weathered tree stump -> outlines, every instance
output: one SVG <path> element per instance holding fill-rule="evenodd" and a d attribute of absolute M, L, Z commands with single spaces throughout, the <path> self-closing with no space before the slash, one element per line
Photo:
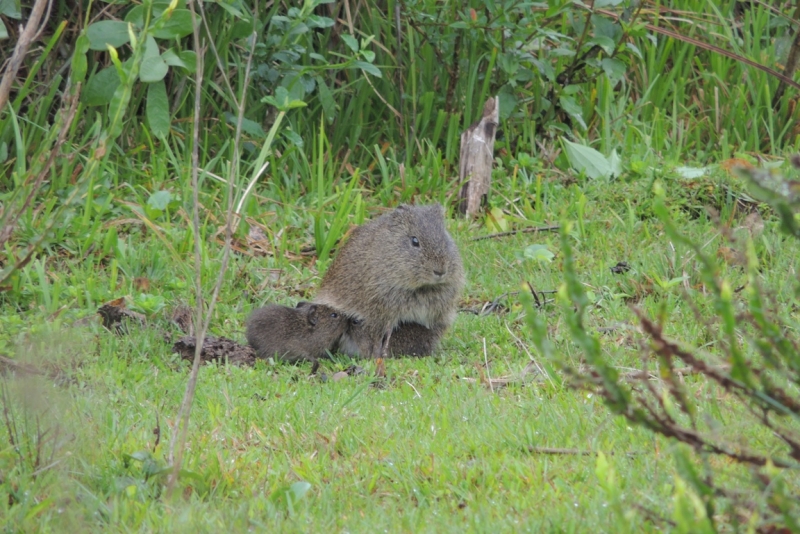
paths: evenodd
<path fill-rule="evenodd" d="M 459 211 L 469 217 L 473 217 L 478 214 L 490 190 L 495 136 L 499 120 L 499 102 L 498 97 L 490 97 L 484 105 L 482 118 L 461 134 L 459 180 L 462 185 L 459 195 Z"/>

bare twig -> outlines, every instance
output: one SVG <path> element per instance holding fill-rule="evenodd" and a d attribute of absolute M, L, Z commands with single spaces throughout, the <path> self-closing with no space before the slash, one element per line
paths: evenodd
<path fill-rule="evenodd" d="M 0 84 L 0 111 L 1 113 L 8 101 L 12 83 L 16 77 L 18 71 L 22 64 L 23 59 L 28 49 L 40 31 L 40 20 L 43 26 L 47 21 L 47 17 L 42 20 L 45 10 L 51 0 L 36 0 L 27 23 L 20 35 L 14 50 Z"/>
<path fill-rule="evenodd" d="M 504 232 L 495 233 L 483 236 L 480 236 L 470 239 L 470 241 L 477 241 L 513 235 L 520 233 L 536 233 L 546 231 L 556 231 L 560 229 L 560 225 L 550 225 L 552 226 L 535 227 L 531 227 L 515 230 Z"/>
<path fill-rule="evenodd" d="M 491 391 L 494 392 L 494 388 L 492 382 L 491 376 L 489 371 L 488 356 L 487 357 L 486 340 L 484 336 L 483 341 L 483 347 L 484 357 L 486 372 L 488 379 L 488 383 Z"/>
<path fill-rule="evenodd" d="M 528 452 L 537 454 L 560 455 L 589 456 L 594 456 L 598 454 L 598 451 L 562 448 L 540 447 L 528 447 Z M 638 452 L 627 452 L 625 453 L 619 453 L 629 457 L 641 454 Z M 611 455 L 619 454 L 614 451 L 609 451 L 604 454 Z"/>

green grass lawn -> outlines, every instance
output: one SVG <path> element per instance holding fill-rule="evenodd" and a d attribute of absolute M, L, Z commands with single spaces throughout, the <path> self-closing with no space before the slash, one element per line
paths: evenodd
<path fill-rule="evenodd" d="M 669 517 L 677 486 L 671 443 L 608 413 L 599 396 L 567 388 L 545 372 L 523 373 L 532 358 L 543 369 L 555 369 L 537 354 L 517 292 L 525 281 L 538 291 L 558 290 L 564 281 L 558 233 L 523 234 L 477 241 L 471 239 L 489 233 L 482 224 L 452 219 L 448 223 L 459 245 L 468 277 L 462 307 L 474 309 L 505 294 L 500 310 L 483 316 L 463 310 L 434 358 L 388 360 L 385 388 L 372 387 L 373 362 L 359 361 L 367 373 L 336 381 L 310 377 L 310 365 L 292 366 L 259 362 L 253 369 L 214 364 L 201 367 L 177 497 L 163 500 L 164 469 L 174 424 L 189 372 L 165 340 L 170 309 L 180 302 L 192 302 L 192 288 L 180 261 L 190 262 L 190 252 L 171 253 L 166 243 L 180 243 L 189 228 L 179 216 L 162 223 L 163 241 L 139 225 L 120 226 L 117 262 L 87 262 L 79 252 L 53 255 L 39 267 L 33 263 L 20 273 L 29 298 L 24 308 L 2 307 L 3 349 L 16 358 L 62 374 L 60 379 L 18 378 L 4 381 L 8 411 L 0 428 L 0 481 L 9 497 L 0 500 L 4 529 L 24 532 L 133 531 L 346 531 L 429 532 L 456 531 L 641 532 L 659 528 L 633 509 L 637 504 Z M 543 174 L 542 185 L 515 186 L 514 195 L 536 202 L 532 212 L 525 212 L 500 182 L 494 200 L 515 228 L 574 220 L 571 238 L 578 272 L 594 304 L 585 319 L 588 329 L 611 328 L 599 337 L 604 355 L 624 372 L 641 364 L 640 352 L 624 323 L 635 324 L 631 304 L 665 320 L 666 335 L 714 353 L 716 341 L 697 322 L 680 291 L 700 285 L 694 251 L 670 242 L 651 210 L 650 180 L 585 181 L 565 186 L 556 175 Z M 312 297 L 320 276 L 308 259 L 290 255 L 262 258 L 234 254 L 212 319 L 210 333 L 244 342 L 244 322 L 250 310 L 267 302 L 290 304 Z M 741 187 L 720 168 L 690 185 L 668 169 L 659 178 L 682 231 L 700 243 L 711 257 L 726 243 L 715 223 L 697 206 L 717 204 L 723 220 L 737 227 L 743 217 L 724 196 L 696 196 L 695 189 L 720 192 L 720 184 Z M 793 296 L 784 292 L 800 250 L 777 232 L 777 222 L 765 211 L 765 230 L 755 241 L 764 283 L 789 304 Z M 77 317 L 91 317 L 101 302 L 125 295 L 151 313 L 147 326 L 132 326 L 128 335 L 116 336 L 97 324 L 75 325 Z M 746 439 L 758 439 L 718 389 L 700 377 L 688 376 L 685 383 L 700 409 Z M 583 353 L 572 343 L 558 306 L 552 301 L 532 313 L 544 314 L 560 358 L 579 367 Z M 209 295 L 221 247 L 209 241 L 205 244 L 204 274 Z M 551 262 L 526 257 L 525 248 L 533 244 L 545 245 L 554 255 Z M 285 250 L 297 250 L 310 239 L 297 222 Z M 320 372 L 329 376 L 354 362 L 343 358 L 323 363 Z M 735 287 L 745 280 L 741 267 L 720 264 Z M 287 209 L 271 221 L 308 220 L 302 212 Z M 516 377 L 507 387 L 487 388 L 487 378 Z M 631 271 L 615 275 L 610 268 L 625 260 Z M 549 454 L 545 448 L 568 449 L 574 454 Z"/>

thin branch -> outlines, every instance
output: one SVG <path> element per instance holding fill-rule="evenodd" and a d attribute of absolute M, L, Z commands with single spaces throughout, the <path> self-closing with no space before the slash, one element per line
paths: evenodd
<path fill-rule="evenodd" d="M 198 53 L 198 67 L 195 80 L 195 119 L 193 128 L 192 175 L 193 199 L 194 206 L 193 217 L 195 248 L 195 284 L 197 305 L 195 315 L 195 322 L 199 327 L 196 332 L 195 354 L 180 413 L 173 436 L 171 444 L 170 461 L 173 468 L 167 486 L 168 499 L 173 490 L 179 473 L 188 432 L 189 417 L 196 388 L 204 339 L 212 318 L 214 309 L 224 278 L 231 252 L 234 214 L 234 183 L 239 167 L 239 147 L 252 62 L 255 47 L 251 47 L 247 62 L 241 98 L 237 101 L 233 94 L 234 101 L 238 102 L 238 113 L 233 158 L 227 183 L 228 189 L 228 201 L 226 219 L 226 234 L 223 255 L 216 282 L 204 321 L 201 276 L 202 261 L 199 214 L 200 207 L 198 195 L 199 155 L 199 123 L 203 73 L 202 68 L 203 51 L 199 41 L 199 31 L 196 18 L 194 1 L 191 5 L 193 26 L 194 45 Z M 252 35 L 254 41 L 256 31 Z M 204 9 L 200 6 L 201 14 Z M 225 72 L 221 74 L 226 77 Z"/>
<path fill-rule="evenodd" d="M 30 46 L 40 31 L 40 23 L 44 14 L 45 8 L 49 3 L 49 0 L 36 0 L 27 23 L 25 27 L 21 33 L 0 84 L 0 111 L 1 113 L 8 101 L 12 83 L 16 78 L 17 73 Z M 42 24 L 43 26 L 47 21 L 46 16 Z"/>
<path fill-rule="evenodd" d="M 197 65 L 195 75 L 195 103 L 194 110 L 192 160 L 193 222 L 193 229 L 195 249 L 195 281 L 196 301 L 195 322 L 199 327 L 196 332 L 196 348 L 192 367 L 177 421 L 173 429 L 170 446 L 169 461 L 172 468 L 167 484 L 166 495 L 168 500 L 171 496 L 178 478 L 185 446 L 189 414 L 192 404 L 198 376 L 205 331 L 203 320 L 203 304 L 201 276 L 202 258 L 200 228 L 198 188 L 199 160 L 199 135 L 204 59 L 204 51 L 201 46 L 194 1 L 189 3 L 191 11 L 193 30 L 193 43 L 197 56 Z"/>
<path fill-rule="evenodd" d="M 470 241 L 477 241 L 513 235 L 520 233 L 535 233 L 547 231 L 557 231 L 560 229 L 560 225 L 550 225 L 552 226 L 535 227 L 531 227 L 515 230 L 504 232 L 495 233 L 483 236 L 480 236 L 470 239 Z"/>

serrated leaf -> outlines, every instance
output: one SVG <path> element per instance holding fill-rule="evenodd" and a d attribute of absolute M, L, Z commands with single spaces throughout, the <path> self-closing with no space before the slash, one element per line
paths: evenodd
<path fill-rule="evenodd" d="M 98 106 L 108 104 L 111 100 L 117 88 L 120 84 L 120 79 L 117 71 L 114 66 L 110 66 L 96 73 L 89 78 L 81 94 L 81 100 L 88 106 Z"/>
<path fill-rule="evenodd" d="M 361 69 L 365 72 L 370 74 L 378 78 L 382 78 L 382 74 L 379 68 L 372 64 L 362 61 L 356 61 L 352 64 L 356 67 Z"/>
<path fill-rule="evenodd" d="M 288 92 L 289 101 L 298 100 L 302 101 L 304 99 L 306 92 L 304 84 L 301 75 L 287 75 L 283 80 L 281 84 Z"/>
<path fill-rule="evenodd" d="M 594 37 L 597 38 L 604 37 L 610 39 L 614 44 L 618 41 L 622 33 L 621 26 L 617 23 L 605 17 L 596 14 L 591 16 L 591 20 L 594 31 Z"/>
<path fill-rule="evenodd" d="M 539 72 L 546 77 L 548 81 L 554 81 L 556 76 L 555 71 L 551 64 L 546 61 L 541 61 L 537 59 L 530 59 L 531 63 L 536 66 Z"/>
<path fill-rule="evenodd" d="M 600 35 L 588 40 L 584 46 L 586 49 L 590 48 L 595 45 L 599 46 L 603 49 L 606 54 L 610 55 L 613 53 L 615 46 L 614 40 L 606 36 Z"/>
<path fill-rule="evenodd" d="M 149 127 L 152 133 L 161 140 L 165 139 L 169 132 L 171 120 L 170 119 L 169 104 L 164 81 L 162 80 L 148 86 L 146 105 L 146 113 Z"/>
<path fill-rule="evenodd" d="M 611 83 L 615 85 L 624 78 L 627 68 L 624 62 L 614 58 L 605 58 L 601 61 L 601 65 L 606 75 L 610 79 Z"/>
<path fill-rule="evenodd" d="M 354 53 L 358 52 L 359 47 L 358 42 L 356 38 L 349 34 L 342 34 L 341 37 L 345 43 Z"/>
<path fill-rule="evenodd" d="M 98 51 L 103 51 L 107 50 L 107 45 L 118 47 L 129 42 L 128 26 L 127 22 L 106 20 L 93 23 L 86 29 L 86 34 L 89 39 L 90 49 Z"/>
<path fill-rule="evenodd" d="M 562 138 L 568 159 L 572 167 L 579 172 L 585 172 L 586 175 L 594 179 L 608 177 L 611 173 L 611 166 L 607 158 L 596 150 L 590 147 L 571 142 Z"/>
<path fill-rule="evenodd" d="M 233 5 L 229 4 L 228 2 L 223 0 L 223 1 L 214 2 L 234 17 L 237 18 L 243 18 L 244 14 L 238 9 Z M 248 21 L 251 27 L 252 27 L 252 21 Z"/>

